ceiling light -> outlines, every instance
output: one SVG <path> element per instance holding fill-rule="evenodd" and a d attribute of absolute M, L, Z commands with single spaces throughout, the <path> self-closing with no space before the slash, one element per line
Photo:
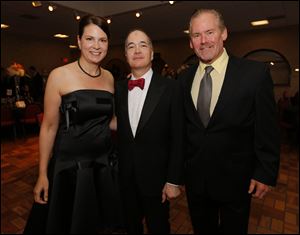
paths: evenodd
<path fill-rule="evenodd" d="M 39 1 L 32 1 L 32 6 L 34 7 L 38 7 L 42 6 L 42 3 Z"/>
<path fill-rule="evenodd" d="M 54 37 L 61 38 L 67 38 L 70 36 L 63 34 L 55 34 Z"/>
<path fill-rule="evenodd" d="M 298 72 L 299 72 L 299 68 L 296 68 L 295 71 Z"/>
<path fill-rule="evenodd" d="M 271 61 L 270 64 L 272 67 L 274 64 L 274 62 Z"/>
<path fill-rule="evenodd" d="M 136 12 L 136 14 L 135 14 L 138 19 L 142 14 L 141 13 L 141 12 Z"/>
<path fill-rule="evenodd" d="M 80 20 L 81 17 L 80 16 L 77 12 L 78 11 L 74 11 L 74 16 L 76 20 Z"/>
<path fill-rule="evenodd" d="M 253 26 L 257 26 L 269 24 L 269 21 L 267 20 L 261 20 L 257 21 L 252 21 L 251 24 Z"/>
<path fill-rule="evenodd" d="M 189 30 L 185 30 L 183 31 L 185 34 L 189 34 Z"/>
<path fill-rule="evenodd" d="M 169 1 L 169 4 L 173 5 L 175 1 Z"/>
<path fill-rule="evenodd" d="M 69 48 L 73 49 L 78 47 L 75 45 L 69 45 Z"/>
<path fill-rule="evenodd" d="M 55 10 L 56 8 L 57 7 L 53 5 L 49 5 L 48 8 L 49 11 L 51 12 Z"/>
<path fill-rule="evenodd" d="M 107 24 L 110 24 L 111 23 L 111 19 L 107 19 Z"/>
<path fill-rule="evenodd" d="M 1 29 L 4 29 L 9 27 L 9 25 L 3 24 L 1 24 Z"/>

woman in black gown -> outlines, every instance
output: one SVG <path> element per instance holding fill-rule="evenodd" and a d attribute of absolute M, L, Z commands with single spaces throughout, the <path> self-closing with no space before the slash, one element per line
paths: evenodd
<path fill-rule="evenodd" d="M 109 167 L 113 149 L 111 130 L 116 128 L 113 116 L 113 105 L 114 83 L 113 77 L 109 71 L 101 68 L 100 63 L 107 54 L 109 34 L 107 22 L 100 17 L 88 15 L 82 18 L 79 24 L 78 44 L 81 51 L 81 57 L 76 61 L 53 70 L 49 76 L 47 83 L 44 100 L 44 118 L 41 126 L 39 142 L 40 155 L 38 180 L 34 188 L 34 204 L 27 223 L 24 233 L 62 233 L 66 234 L 79 233 L 95 233 L 107 226 L 119 226 L 121 219 L 120 207 L 114 172 Z"/>

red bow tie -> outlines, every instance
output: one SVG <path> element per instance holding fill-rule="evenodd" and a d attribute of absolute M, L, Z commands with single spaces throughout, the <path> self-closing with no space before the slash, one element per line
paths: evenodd
<path fill-rule="evenodd" d="M 137 86 L 138 87 L 143 90 L 144 86 L 145 80 L 144 78 L 140 78 L 140 79 L 133 80 L 129 80 L 128 83 L 128 89 L 131 90 L 135 87 Z"/>

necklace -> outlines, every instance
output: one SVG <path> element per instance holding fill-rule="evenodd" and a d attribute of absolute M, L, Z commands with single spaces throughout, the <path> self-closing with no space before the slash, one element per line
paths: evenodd
<path fill-rule="evenodd" d="M 101 74 L 101 70 L 100 66 L 98 66 L 99 72 L 100 73 L 96 75 L 92 75 L 87 72 L 82 68 L 80 64 L 79 59 L 78 59 L 77 63 L 78 61 L 78 65 L 82 72 L 83 72 L 87 75 L 93 78 L 99 77 Z"/>

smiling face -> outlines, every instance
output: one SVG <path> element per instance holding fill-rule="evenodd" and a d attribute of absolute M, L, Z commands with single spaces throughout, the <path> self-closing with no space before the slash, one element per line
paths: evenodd
<path fill-rule="evenodd" d="M 220 22 L 216 15 L 210 12 L 204 12 L 193 18 L 190 23 L 190 46 L 194 51 L 200 60 L 204 63 L 211 64 L 222 54 L 223 50 L 223 43 L 227 37 L 227 29 L 220 26 Z"/>
<path fill-rule="evenodd" d="M 145 72 L 151 68 L 151 62 L 153 58 L 153 51 L 152 44 L 150 40 L 147 35 L 143 32 L 138 30 L 135 30 L 129 34 L 125 43 L 125 55 L 127 59 L 127 61 L 130 66 L 132 70 L 144 70 Z"/>
<path fill-rule="evenodd" d="M 100 28 L 96 25 L 94 24 L 90 24 L 86 26 L 85 27 L 81 37 L 80 39 L 78 35 L 78 43 L 79 47 L 81 50 L 81 57 L 82 57 L 87 61 L 91 63 L 99 64 L 105 57 L 107 53 L 108 47 L 108 38 L 106 33 Z"/>

